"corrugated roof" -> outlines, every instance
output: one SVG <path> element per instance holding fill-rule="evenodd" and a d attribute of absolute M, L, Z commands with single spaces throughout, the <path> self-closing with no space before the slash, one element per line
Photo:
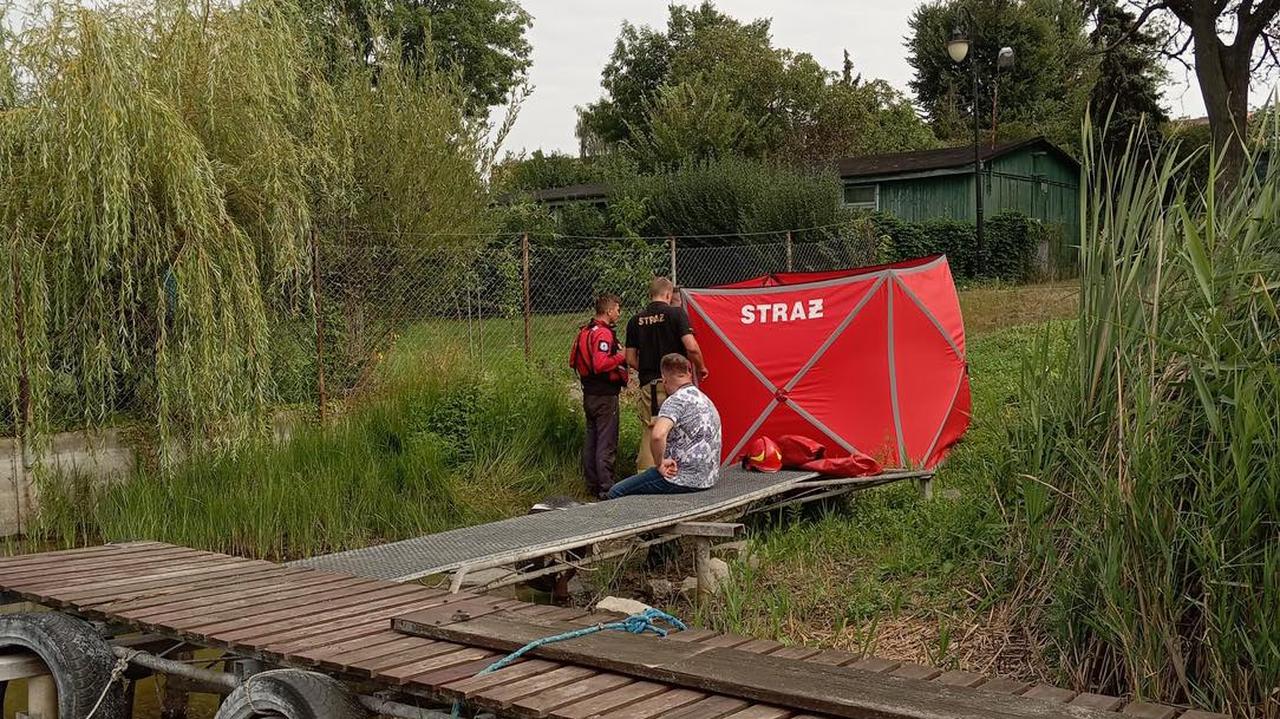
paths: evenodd
<path fill-rule="evenodd" d="M 838 173 L 843 178 L 849 178 L 907 173 L 956 168 L 972 165 L 974 153 L 972 145 L 927 150 L 853 157 L 838 160 L 836 164 Z M 1024 140 L 993 145 L 985 144 L 979 146 L 979 157 L 984 162 L 1027 147 L 1039 146 L 1072 162 L 1077 162 L 1042 136 Z"/>

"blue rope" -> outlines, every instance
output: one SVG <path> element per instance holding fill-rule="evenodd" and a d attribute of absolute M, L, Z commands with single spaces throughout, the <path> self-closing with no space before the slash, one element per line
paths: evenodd
<path fill-rule="evenodd" d="M 604 630 L 616 630 L 634 634 L 653 633 L 660 637 L 666 637 L 670 630 L 659 626 L 657 622 L 663 622 L 673 628 L 681 630 L 687 629 L 686 625 L 679 619 L 658 609 L 651 608 L 617 621 L 597 624 L 534 640 L 478 672 L 475 676 L 481 676 L 503 669 L 516 661 L 529 652 L 548 644 L 586 636 Z M 462 706 L 461 700 L 455 700 L 452 710 L 453 719 L 459 719 Z"/>

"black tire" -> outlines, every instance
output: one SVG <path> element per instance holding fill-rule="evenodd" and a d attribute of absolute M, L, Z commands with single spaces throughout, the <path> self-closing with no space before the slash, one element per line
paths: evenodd
<path fill-rule="evenodd" d="M 112 681 L 112 673 L 117 661 L 109 644 L 87 623 L 64 614 L 54 613 L 0 615 L 0 648 L 18 647 L 33 652 L 47 665 L 56 685 L 59 715 L 63 719 L 85 719 L 103 697 L 93 719 L 123 719 L 125 713 L 123 681 Z"/>
<path fill-rule="evenodd" d="M 326 675 L 300 670 L 285 669 L 266 671 L 253 675 L 226 697 L 213 719 L 256 719 L 260 717 L 282 717 L 286 719 L 368 719 L 369 713 L 355 699 L 342 683 Z"/>

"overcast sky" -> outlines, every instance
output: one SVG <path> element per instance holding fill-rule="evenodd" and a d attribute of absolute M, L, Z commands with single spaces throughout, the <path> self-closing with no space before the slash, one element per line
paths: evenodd
<path fill-rule="evenodd" d="M 576 154 L 575 107 L 600 98 L 600 73 L 612 50 L 622 21 L 664 27 L 668 3 L 664 0 L 520 0 L 523 7 L 534 17 L 530 37 L 533 48 L 531 78 L 534 88 L 503 148 L 517 153 L 522 149 L 556 150 Z M 771 16 L 774 45 L 810 53 L 828 69 L 839 69 L 844 48 L 849 48 L 856 70 L 866 77 L 882 78 L 905 93 L 912 72 L 905 58 L 904 38 L 908 30 L 907 19 L 922 0 L 716 0 L 717 8 L 742 20 Z M 1170 66 L 1171 82 L 1165 89 L 1164 102 L 1173 117 L 1202 116 L 1205 110 L 1197 88 L 1182 65 Z M 1268 90 L 1260 84 L 1254 88 L 1253 105 L 1263 100 Z M 696 0 L 685 0 L 679 4 L 692 5 Z"/>

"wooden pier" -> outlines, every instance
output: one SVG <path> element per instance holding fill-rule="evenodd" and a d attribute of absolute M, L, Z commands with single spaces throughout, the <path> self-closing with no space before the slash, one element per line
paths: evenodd
<path fill-rule="evenodd" d="M 931 719 L 1063 717 L 1101 719 L 1120 715 L 1164 719 L 1223 719 L 1218 715 L 1085 694 L 827 650 L 787 647 L 775 642 L 693 629 L 658 640 L 619 633 L 597 634 L 591 642 L 576 639 L 489 675 L 476 676 L 523 637 L 478 639 L 476 619 L 488 617 L 530 634 L 617 619 L 581 610 L 553 607 L 244 559 L 147 541 L 0 559 L 0 590 L 11 600 L 25 600 L 128 632 L 144 632 L 284 667 L 308 669 L 373 686 L 409 700 L 454 701 L 516 717 L 643 719 L 803 719 L 825 716 Z M 621 656 L 645 647 L 689 657 L 686 667 L 717 666 L 725 675 L 767 667 L 778 676 L 795 678 L 796 692 L 777 691 L 776 677 L 752 680 L 767 683 L 769 694 L 741 690 L 742 677 L 697 685 L 684 673 L 615 658 L 608 666 L 586 657 L 583 642 L 593 651 L 615 642 Z M 440 617 L 434 624 L 453 633 L 436 638 L 409 635 L 392 627 L 425 617 Z"/>

